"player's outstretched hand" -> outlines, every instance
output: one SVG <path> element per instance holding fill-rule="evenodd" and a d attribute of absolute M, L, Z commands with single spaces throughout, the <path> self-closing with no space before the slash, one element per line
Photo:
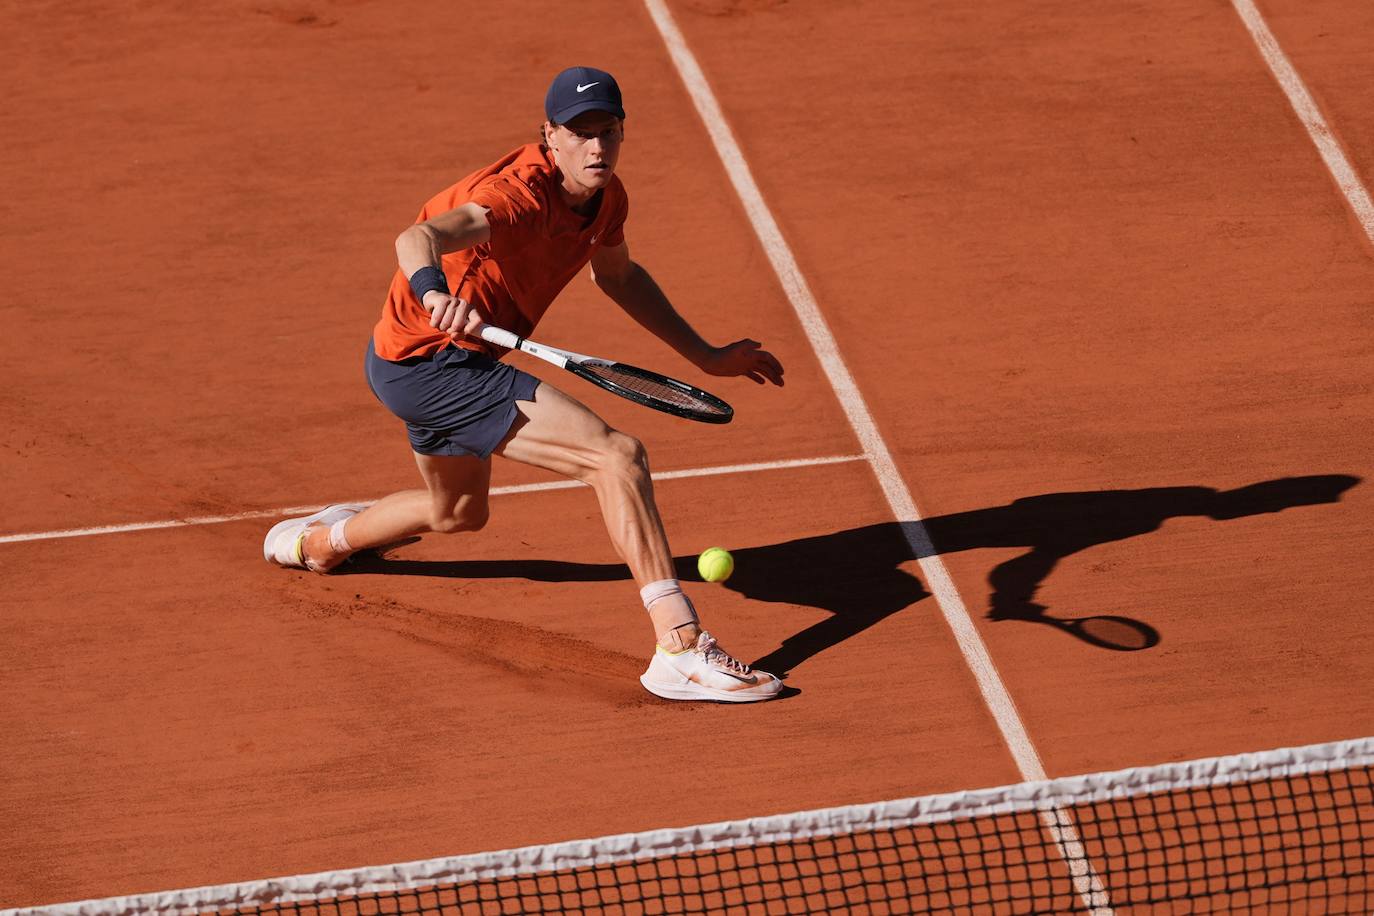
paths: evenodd
<path fill-rule="evenodd" d="M 484 320 L 480 312 L 465 300 L 436 291 L 426 292 L 422 305 L 431 312 L 430 325 L 453 336 L 473 335 Z"/>
<path fill-rule="evenodd" d="M 784 370 L 779 360 L 769 352 L 762 349 L 759 342 L 747 338 L 722 347 L 715 348 L 701 368 L 709 374 L 717 376 L 746 376 L 760 385 L 767 381 L 779 386 L 784 384 Z"/>

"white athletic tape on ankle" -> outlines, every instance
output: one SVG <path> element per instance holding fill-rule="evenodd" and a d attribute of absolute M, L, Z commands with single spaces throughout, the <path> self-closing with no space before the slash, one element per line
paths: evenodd
<path fill-rule="evenodd" d="M 653 582 L 643 587 L 640 591 L 642 601 L 646 610 L 650 610 L 653 604 L 661 599 L 676 595 L 685 596 L 681 589 L 678 579 L 665 579 Z"/>
<path fill-rule="evenodd" d="M 660 638 L 659 644 L 671 652 L 682 652 L 693 648 L 697 643 L 702 632 L 697 621 L 690 621 L 672 628 Z M 682 631 L 687 628 L 691 628 L 690 632 L 691 640 L 686 639 Z"/>
<path fill-rule="evenodd" d="M 347 517 L 332 524 L 329 530 L 329 540 L 331 548 L 335 551 L 341 553 L 351 553 L 352 549 L 347 540 L 344 531 L 345 526 L 348 520 Z"/>
<path fill-rule="evenodd" d="M 666 579 L 651 583 L 640 590 L 641 598 L 647 612 L 657 602 L 666 598 L 680 597 L 690 615 L 690 620 L 685 622 L 696 622 L 698 618 L 694 605 L 688 596 L 683 592 L 678 579 Z"/>

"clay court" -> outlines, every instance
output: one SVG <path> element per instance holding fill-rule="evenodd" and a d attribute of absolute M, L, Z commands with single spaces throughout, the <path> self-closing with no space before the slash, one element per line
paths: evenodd
<path fill-rule="evenodd" d="M 1374 209 L 1374 6 L 1360 0 L 1258 0 L 1259 10 L 1355 181 L 1335 172 L 1235 0 L 1135 3 L 842 0 L 666 0 L 678 46 L 648 2 L 429 5 L 347 0 L 110 3 L 13 3 L 0 13 L 5 277 L 0 629 L 0 907 L 27 907 L 404 862 L 1361 738 L 1374 734 L 1368 629 L 1374 496 Z M 361 357 L 395 267 L 393 241 L 431 194 L 536 136 L 551 74 L 584 62 L 615 72 L 626 95 L 627 240 L 682 313 L 710 340 L 760 339 L 788 368 L 785 388 L 703 377 L 579 278 L 539 325 L 539 341 L 657 369 L 719 393 L 736 408 L 732 424 L 707 427 L 643 409 L 518 354 L 507 358 L 576 397 L 648 446 L 660 508 L 688 590 L 732 653 L 787 676 L 785 697 L 753 706 L 669 704 L 639 687 L 653 635 L 588 489 L 497 460 L 491 525 L 476 536 L 427 536 L 324 578 L 263 563 L 262 535 L 290 512 L 419 485 L 403 428 L 368 393 Z M 723 585 L 699 582 L 694 558 L 713 544 L 733 551 L 737 572 Z"/>

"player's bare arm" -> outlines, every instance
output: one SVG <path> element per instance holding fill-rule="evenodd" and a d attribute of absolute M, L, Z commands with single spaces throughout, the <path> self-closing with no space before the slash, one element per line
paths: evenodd
<path fill-rule="evenodd" d="M 745 376 L 760 384 L 768 382 L 781 386 L 784 382 L 782 364 L 756 341 L 745 339 L 717 348 L 705 341 L 675 309 L 647 270 L 630 257 L 628 244 L 597 249 L 591 260 L 592 275 L 599 288 L 636 321 L 700 369 L 715 376 Z"/>
<path fill-rule="evenodd" d="M 467 203 L 423 222 L 407 227 L 398 237 L 395 244 L 399 266 L 407 278 L 426 267 L 440 268 L 442 255 L 469 248 L 487 241 L 491 236 L 485 208 L 473 203 Z M 437 290 L 425 292 L 421 304 L 431 313 L 430 326 L 454 335 L 473 333 L 482 320 L 480 314 L 462 299 Z"/>

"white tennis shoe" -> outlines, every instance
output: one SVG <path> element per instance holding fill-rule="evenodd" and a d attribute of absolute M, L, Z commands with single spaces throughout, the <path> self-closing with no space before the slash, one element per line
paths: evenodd
<path fill-rule="evenodd" d="M 672 652 L 658 645 L 648 668 L 640 678 L 642 685 L 650 692 L 665 699 L 728 702 L 753 702 L 771 699 L 781 691 L 783 685 L 780 679 L 769 673 L 754 670 L 732 657 L 719 646 L 711 635 L 703 630 L 692 647 L 678 652 Z"/>
<path fill-rule="evenodd" d="M 305 517 L 287 519 L 273 526 L 265 537 L 263 549 L 265 559 L 283 567 L 315 570 L 305 561 L 303 549 L 308 528 L 317 525 L 329 526 L 342 519 L 348 518 L 361 512 L 367 506 L 360 504 L 334 504 Z"/>

